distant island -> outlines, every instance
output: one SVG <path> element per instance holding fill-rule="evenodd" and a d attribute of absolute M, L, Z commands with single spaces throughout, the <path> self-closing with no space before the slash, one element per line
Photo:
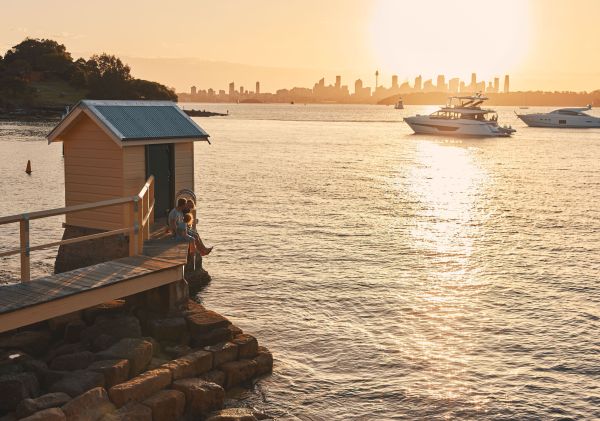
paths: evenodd
<path fill-rule="evenodd" d="M 135 78 L 131 76 L 130 67 L 123 63 L 118 57 L 104 53 L 92 56 L 88 59 L 80 58 L 74 61 L 64 45 L 48 39 L 35 39 L 27 38 L 6 52 L 4 56 L 0 55 L 0 118 L 51 118 L 60 117 L 66 107 L 86 98 L 97 99 L 131 100 L 142 99 L 165 100 L 178 101 L 174 90 L 159 83 Z"/>

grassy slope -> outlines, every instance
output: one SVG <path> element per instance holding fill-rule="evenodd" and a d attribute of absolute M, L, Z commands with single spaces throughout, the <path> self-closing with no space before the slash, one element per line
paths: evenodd
<path fill-rule="evenodd" d="M 30 86 L 36 90 L 35 101 L 36 105 L 43 106 L 57 107 L 62 106 L 71 105 L 84 98 L 86 91 L 72 87 L 67 82 L 59 80 L 55 80 L 51 81 L 45 81 L 33 82 Z"/>

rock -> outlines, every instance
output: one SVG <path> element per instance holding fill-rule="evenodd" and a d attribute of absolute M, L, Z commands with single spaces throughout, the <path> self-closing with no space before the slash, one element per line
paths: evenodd
<path fill-rule="evenodd" d="M 95 306 L 83 310 L 83 318 L 89 325 L 93 324 L 98 316 L 112 316 L 125 314 L 127 310 L 126 301 L 121 299 L 122 300 L 114 300 Z"/>
<path fill-rule="evenodd" d="M 46 357 L 46 361 L 51 361 L 57 357 L 63 355 L 76 353 L 88 350 L 83 344 L 79 343 L 67 343 L 63 344 L 57 346 L 53 348 L 47 353 Z"/>
<path fill-rule="evenodd" d="M 121 408 L 114 412 L 106 414 L 100 421 L 152 421 L 152 410 L 148 407 L 144 405 L 139 403 L 133 402 Z"/>
<path fill-rule="evenodd" d="M 174 390 L 162 390 L 142 402 L 145 405 L 149 407 L 152 411 L 152 417 L 153 421 L 166 421 L 177 420 L 181 418 L 185 409 L 185 396 L 182 391 Z"/>
<path fill-rule="evenodd" d="M 174 380 L 181 379 L 179 378 L 193 377 L 206 372 L 212 368 L 213 364 L 213 355 L 209 351 L 197 351 L 166 363 L 163 367 L 167 368 L 171 371 Z"/>
<path fill-rule="evenodd" d="M 0 340 L 0 348 L 16 349 L 21 350 L 28 354 L 38 357 L 42 355 L 47 351 L 51 338 L 50 332 L 46 330 L 34 330 L 30 331 L 23 331 L 2 337 Z"/>
<path fill-rule="evenodd" d="M 81 315 L 80 311 L 74 312 L 52 318 L 47 321 L 49 329 L 54 332 L 58 331 L 62 332 L 65 328 L 68 323 L 75 321 L 82 321 Z"/>
<path fill-rule="evenodd" d="M 191 345 L 195 347 L 202 347 L 228 341 L 231 339 L 231 331 L 227 328 L 217 328 L 205 334 L 198 334 L 194 336 L 191 336 Z"/>
<path fill-rule="evenodd" d="M 160 343 L 154 338 L 149 336 L 147 337 L 143 337 L 142 339 L 147 341 L 151 343 L 152 344 L 153 352 L 153 357 L 157 357 L 157 356 L 161 355 L 161 347 Z"/>
<path fill-rule="evenodd" d="M 114 386 L 109 389 L 109 395 L 111 400 L 117 407 L 121 407 L 132 401 L 139 402 L 147 398 L 168 386 L 172 380 L 171 372 L 165 368 L 156 369 L 148 371 L 126 382 Z"/>
<path fill-rule="evenodd" d="M 225 385 L 226 380 L 226 376 L 224 372 L 220 370 L 211 370 L 199 376 L 202 380 L 208 381 L 217 384 L 222 387 L 226 386 Z"/>
<path fill-rule="evenodd" d="M 103 360 L 92 363 L 88 368 L 88 370 L 97 372 L 103 374 L 105 381 L 105 387 L 108 389 L 117 384 L 122 383 L 128 380 L 130 371 L 128 359 L 118 359 L 116 360 Z"/>
<path fill-rule="evenodd" d="M 108 334 L 101 334 L 92 340 L 91 345 L 91 349 L 95 352 L 97 352 L 105 350 L 116 343 L 118 339 Z"/>
<path fill-rule="evenodd" d="M 192 301 L 190 301 L 188 305 L 188 309 L 185 314 L 186 319 L 190 333 L 193 337 L 199 335 L 204 335 L 221 328 L 227 328 L 230 323 L 226 318 L 213 311 L 206 309 L 201 305 Z"/>
<path fill-rule="evenodd" d="M 205 421 L 258 421 L 258 419 L 255 415 L 255 411 L 249 408 L 227 408 L 215 412 L 211 414 Z"/>
<path fill-rule="evenodd" d="M 273 365 L 273 356 L 269 350 L 265 347 L 259 346 L 258 348 L 258 352 L 257 356 L 252 359 L 257 362 L 256 374 L 257 376 L 273 372 L 272 371 Z"/>
<path fill-rule="evenodd" d="M 143 371 L 149 363 L 152 357 L 153 352 L 151 343 L 142 339 L 130 338 L 124 338 L 106 350 L 97 354 L 97 359 L 101 360 L 116 359 L 128 359 L 130 366 L 130 377 L 134 377 Z"/>
<path fill-rule="evenodd" d="M 72 399 L 70 396 L 64 393 L 59 392 L 57 393 L 49 393 L 36 398 L 28 398 L 21 401 L 16 408 L 16 413 L 19 418 L 23 418 L 31 415 L 39 411 L 50 408 L 60 407 Z"/>
<path fill-rule="evenodd" d="M 257 362 L 253 360 L 243 359 L 242 360 L 229 362 L 222 365 L 220 369 L 226 373 L 226 387 L 227 389 L 244 383 L 248 381 L 256 374 L 257 366 Z"/>
<path fill-rule="evenodd" d="M 187 345 L 168 345 L 164 347 L 164 349 L 165 353 L 171 358 L 177 358 L 188 354 L 193 350 Z"/>
<path fill-rule="evenodd" d="M 159 358 L 152 358 L 150 363 L 147 368 L 148 370 L 152 370 L 153 369 L 158 368 L 163 365 L 169 362 L 170 360 Z"/>
<path fill-rule="evenodd" d="M 258 352 L 258 344 L 257 340 L 253 336 L 246 334 L 239 334 L 231 341 L 238 346 L 238 358 L 243 359 L 248 359 L 252 358 L 256 356 Z"/>
<path fill-rule="evenodd" d="M 39 384 L 36 377 L 33 373 L 25 372 L 27 373 L 7 374 L 0 377 L 0 412 L 6 412 L 15 410 L 18 403 L 24 399 L 37 397 L 39 394 Z"/>
<path fill-rule="evenodd" d="M 52 360 L 49 367 L 53 370 L 65 370 L 63 371 L 81 370 L 87 368 L 91 363 L 95 361 L 95 354 L 89 351 L 84 351 L 71 354 L 66 354 L 58 356 Z"/>
<path fill-rule="evenodd" d="M 238 346 L 231 342 L 223 342 L 218 344 L 205 347 L 204 349 L 212 353 L 213 355 L 213 367 L 217 368 L 221 365 L 227 362 L 233 361 L 238 359 Z"/>
<path fill-rule="evenodd" d="M 103 387 L 99 387 L 90 390 L 78 396 L 67 403 L 62 408 L 67 421 L 94 421 L 98 420 L 104 415 L 116 409 L 109 399 L 106 391 Z"/>
<path fill-rule="evenodd" d="M 206 414 L 223 406 L 224 396 L 224 391 L 222 387 L 214 383 L 208 382 L 198 378 L 188 378 L 186 379 L 180 379 L 173 382 L 172 388 L 183 392 L 186 398 L 187 408 L 192 414 L 197 415 Z"/>
<path fill-rule="evenodd" d="M 104 376 L 100 373 L 87 370 L 78 370 L 76 371 L 68 372 L 64 377 L 57 381 L 49 387 L 49 392 L 63 392 L 72 397 L 75 397 L 82 394 L 91 389 L 99 387 L 104 387 Z"/>
<path fill-rule="evenodd" d="M 232 337 L 234 337 L 238 335 L 243 333 L 242 329 L 232 324 L 228 326 L 228 328 L 230 331 L 232 335 Z"/>
<path fill-rule="evenodd" d="M 179 343 L 188 336 L 187 327 L 187 321 L 182 317 L 173 317 L 171 318 L 155 319 L 148 321 L 148 328 L 150 335 L 160 341 L 169 341 Z"/>
<path fill-rule="evenodd" d="M 0 417 L 0 421 L 17 421 L 18 419 L 18 418 L 14 412 L 12 412 L 5 415 L 1 416 Z"/>
<path fill-rule="evenodd" d="M 49 409 L 45 409 L 25 418 L 20 419 L 26 421 L 65 421 L 66 419 L 65 415 L 60 408 L 51 408 Z"/>
<path fill-rule="evenodd" d="M 68 343 L 75 343 L 79 341 L 81 337 L 81 333 L 86 327 L 86 323 L 82 320 L 76 320 L 70 322 L 66 324 L 64 331 L 64 341 Z"/>
<path fill-rule="evenodd" d="M 109 335 L 117 339 L 130 338 L 138 338 L 142 336 L 139 320 L 133 316 L 119 316 L 117 317 L 97 317 L 95 322 L 92 326 L 88 327 L 81 332 L 81 340 L 85 342 L 91 342 L 101 334 Z"/>

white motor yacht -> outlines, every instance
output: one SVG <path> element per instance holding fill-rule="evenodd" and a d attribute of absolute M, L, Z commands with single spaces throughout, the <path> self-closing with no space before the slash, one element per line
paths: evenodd
<path fill-rule="evenodd" d="M 481 104 L 488 99 L 480 94 L 470 96 L 460 96 L 450 97 L 447 105 L 439 110 L 429 115 L 418 115 L 411 117 L 404 118 L 404 120 L 416 134 L 429 134 L 453 136 L 498 137 L 507 137 L 516 131 L 508 126 L 501 127 L 497 121 L 498 119 L 497 114 L 494 110 L 481 108 Z"/>
<path fill-rule="evenodd" d="M 600 118 L 591 116 L 584 112 L 591 109 L 591 106 L 579 108 L 564 108 L 555 110 L 548 113 L 517 114 L 518 117 L 530 127 L 572 128 L 596 128 L 600 127 Z"/>

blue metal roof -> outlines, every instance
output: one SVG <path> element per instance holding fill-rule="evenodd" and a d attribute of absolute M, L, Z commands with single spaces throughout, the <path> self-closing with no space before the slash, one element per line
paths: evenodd
<path fill-rule="evenodd" d="M 116 101 L 84 100 L 80 104 L 87 108 L 122 141 L 136 140 L 191 138 L 206 139 L 209 135 L 178 107 L 175 103 L 168 101 Z"/>

